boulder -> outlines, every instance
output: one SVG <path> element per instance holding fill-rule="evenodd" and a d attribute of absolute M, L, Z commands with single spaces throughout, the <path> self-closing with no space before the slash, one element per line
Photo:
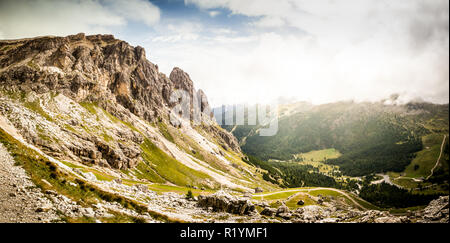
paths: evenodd
<path fill-rule="evenodd" d="M 256 188 L 255 189 L 255 193 L 262 193 L 264 190 L 262 188 L 258 187 Z"/>
<path fill-rule="evenodd" d="M 117 178 L 112 181 L 117 184 L 122 184 L 122 180 L 123 179 Z"/>
<path fill-rule="evenodd" d="M 309 205 L 301 208 L 302 210 L 302 217 L 309 222 L 314 222 L 322 219 L 328 217 L 330 213 L 327 211 L 325 210 L 327 209 L 316 205 Z"/>
<path fill-rule="evenodd" d="M 235 197 L 229 194 L 224 191 L 219 191 L 215 193 L 207 196 L 201 195 L 198 196 L 198 201 L 197 206 L 204 208 L 210 208 L 216 212 L 225 212 L 235 214 L 244 215 L 248 215 L 256 211 L 254 206 L 249 199 Z"/>
<path fill-rule="evenodd" d="M 379 217 L 381 218 L 376 218 L 374 221 L 374 223 L 402 223 L 402 220 L 400 218 L 396 217 Z"/>
<path fill-rule="evenodd" d="M 279 206 L 276 212 L 277 217 L 278 216 L 282 214 L 286 214 L 290 213 L 290 212 L 289 208 L 285 205 L 281 205 L 280 208 Z"/>
<path fill-rule="evenodd" d="M 148 192 L 149 190 L 147 186 L 142 184 L 135 184 L 134 187 L 139 191 L 144 192 Z"/>
<path fill-rule="evenodd" d="M 263 209 L 260 214 L 263 215 L 267 216 L 272 217 L 275 215 L 277 210 L 273 208 L 267 207 Z"/>
<path fill-rule="evenodd" d="M 279 216 L 277 217 L 280 217 L 286 220 L 288 220 L 292 218 L 292 214 L 290 213 L 281 213 L 277 215 Z"/>
<path fill-rule="evenodd" d="M 323 200 L 322 198 L 319 198 L 317 201 L 318 204 L 321 205 L 322 205 L 324 201 Z"/>
<path fill-rule="evenodd" d="M 36 211 L 37 212 L 46 212 L 50 210 L 51 208 L 52 210 L 53 205 L 49 203 L 44 203 L 44 204 L 37 208 Z"/>

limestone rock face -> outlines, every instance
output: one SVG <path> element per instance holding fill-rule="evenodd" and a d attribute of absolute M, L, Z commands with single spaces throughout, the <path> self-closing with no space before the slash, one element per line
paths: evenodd
<path fill-rule="evenodd" d="M 115 103 L 120 104 L 134 114 L 150 121 L 162 115 L 161 108 L 166 102 L 162 94 L 163 86 L 169 93 L 172 86 L 170 80 L 159 73 L 158 67 L 145 59 L 145 50 L 141 47 L 132 47 L 128 43 L 116 39 L 110 35 L 104 35 L 84 36 L 84 33 L 66 37 L 48 37 L 10 41 L 1 41 L 0 46 L 14 46 L 14 48 L 1 48 L 7 50 L 1 52 L 0 69 L 6 69 L 0 76 L 0 85 L 14 87 L 24 91 L 33 91 L 39 94 L 50 90 L 59 92 L 79 102 L 84 101 L 98 102 L 105 109 L 116 115 Z"/>
<path fill-rule="evenodd" d="M 206 94 L 202 91 L 204 90 L 199 89 L 197 92 L 197 96 L 199 103 L 200 110 L 202 113 L 211 114 L 211 109 L 209 105 L 208 100 Z"/>
<path fill-rule="evenodd" d="M 224 148 L 240 152 L 239 144 L 233 135 L 217 127 L 211 116 L 209 104 L 205 93 L 200 90 L 196 91 L 193 82 L 187 73 L 179 68 L 174 68 L 169 77 L 159 71 L 158 66 L 147 60 L 145 50 L 141 47 L 133 47 L 126 42 L 116 39 L 111 35 L 95 35 L 87 36 L 81 33 L 65 37 L 43 37 L 15 40 L 0 40 L 0 86 L 3 91 L 13 93 L 34 94 L 39 97 L 50 93 L 61 94 L 76 102 L 93 104 L 123 121 L 128 121 L 130 117 L 136 116 L 149 122 L 164 122 L 170 125 L 170 112 L 177 103 L 169 100 L 175 90 L 185 90 L 191 97 L 191 114 L 195 113 L 208 122 L 200 126 L 207 132 Z M 29 141 L 51 154 L 73 154 L 85 162 L 120 169 L 132 168 L 137 165 L 141 152 L 139 146 L 145 139 L 137 132 L 120 129 L 106 133 L 104 137 L 113 137 L 110 143 L 101 137 L 90 137 L 80 132 L 66 131 L 73 136 L 78 136 L 77 140 L 65 140 L 63 146 L 34 132 L 31 128 L 23 127 L 23 136 Z M 67 126 L 82 126 L 84 121 L 77 119 L 67 120 Z M 10 107 L 0 107 L 0 109 L 10 109 Z"/>
<path fill-rule="evenodd" d="M 39 94 L 50 90 L 61 92 L 77 101 L 94 101 L 112 113 L 118 112 L 114 107 L 115 102 L 120 104 L 134 114 L 147 120 L 152 121 L 162 116 L 167 116 L 168 111 L 163 109 L 166 106 L 173 106 L 170 102 L 170 94 L 176 89 L 186 90 L 190 95 L 192 102 L 194 96 L 200 96 L 200 102 L 193 104 L 193 109 L 209 112 L 209 106 L 206 95 L 200 89 L 198 92 L 194 89 L 194 85 L 188 74 L 179 68 L 175 67 L 168 78 L 158 70 L 158 66 L 150 62 L 146 58 L 145 50 L 141 47 L 133 47 L 124 41 L 118 40 L 111 35 L 99 35 L 87 36 L 81 34 L 64 37 L 45 37 L 30 39 L 0 41 L 0 69 L 4 70 L 0 75 L 0 85 L 7 87 L 16 88 L 26 91 L 32 90 Z M 211 113 L 206 114 L 209 118 Z"/>
<path fill-rule="evenodd" d="M 244 198 L 238 198 L 231 195 L 223 191 L 219 191 L 211 195 L 205 196 L 202 195 L 198 196 L 198 207 L 208 208 L 212 207 L 213 211 L 220 212 L 225 212 L 233 214 L 246 215 L 250 214 L 255 212 L 255 206 L 248 199 Z"/>
<path fill-rule="evenodd" d="M 241 152 L 241 150 L 237 138 L 229 132 L 223 129 L 219 129 L 218 127 L 214 126 L 203 126 L 203 129 L 207 131 L 208 133 L 212 134 L 216 137 L 220 137 L 222 141 L 222 146 L 223 148 L 233 150 L 231 151 Z"/>
<path fill-rule="evenodd" d="M 193 83 L 188 74 L 179 68 L 177 67 L 175 67 L 172 71 L 169 78 L 173 82 L 174 86 L 174 88 L 184 90 L 188 92 L 189 92 L 190 95 L 192 95 L 194 91 Z"/>
<path fill-rule="evenodd" d="M 449 196 L 442 196 L 437 199 L 430 202 L 428 206 L 423 210 L 422 219 L 418 222 L 427 223 L 437 222 L 442 223 L 448 223 L 449 221 Z"/>

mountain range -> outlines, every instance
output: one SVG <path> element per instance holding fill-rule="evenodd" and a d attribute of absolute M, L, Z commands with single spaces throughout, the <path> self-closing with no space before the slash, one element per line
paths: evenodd
<path fill-rule="evenodd" d="M 357 181 L 372 182 L 368 177 L 378 173 L 403 172 L 421 152 L 427 157 L 427 140 L 433 149 L 440 135 L 448 134 L 448 105 L 415 103 L 399 106 L 344 102 L 318 106 L 303 103 L 282 105 L 278 133 L 271 137 L 258 136 L 259 126 L 221 127 L 211 115 L 207 95 L 201 90 L 196 90 L 190 76 L 180 68 L 174 68 L 168 76 L 160 72 L 157 65 L 149 61 L 143 48 L 135 47 L 110 35 L 86 35 L 81 33 L 65 37 L 48 36 L 15 40 L 0 40 L 0 125 L 1 197 L 9 199 L 1 202 L 1 222 L 281 222 L 412 222 L 448 220 L 448 213 L 440 214 L 449 198 L 436 194 L 412 200 L 422 207 L 414 216 L 392 215 L 384 202 L 370 202 L 358 196 Z M 430 178 L 432 185 L 448 185 L 448 150 L 440 150 L 447 162 L 437 163 L 435 176 Z M 176 94 L 180 92 L 189 95 L 187 117 L 178 110 L 184 103 Z M 323 150 L 333 149 L 329 158 L 321 159 Z M 420 166 L 430 163 L 426 158 L 415 171 L 428 170 Z M 361 188 L 361 192 L 369 200 L 373 194 Z M 326 172 L 317 167 L 335 168 Z M 304 164 L 317 161 L 319 165 Z M 424 208 L 433 199 L 434 204 Z"/>

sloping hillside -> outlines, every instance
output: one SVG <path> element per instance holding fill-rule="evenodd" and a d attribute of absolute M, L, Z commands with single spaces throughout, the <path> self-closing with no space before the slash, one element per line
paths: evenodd
<path fill-rule="evenodd" d="M 424 149 L 422 138 L 435 134 L 441 137 L 448 132 L 448 105 L 438 105 L 423 103 L 411 103 L 404 105 L 386 105 L 381 102 L 377 103 L 366 103 L 341 102 L 316 106 L 308 105 L 302 103 L 279 106 L 279 131 L 275 136 L 267 137 L 259 136 L 258 132 L 259 126 L 245 126 L 232 128 L 228 126 L 223 126 L 239 138 L 244 152 L 258 157 L 264 160 L 274 159 L 279 160 L 296 160 L 299 154 L 328 149 L 334 149 L 341 154 L 338 158 L 326 158 L 328 163 L 340 166 L 341 171 L 345 174 L 353 176 L 358 176 L 387 171 L 403 171 L 415 157 L 416 153 Z"/>

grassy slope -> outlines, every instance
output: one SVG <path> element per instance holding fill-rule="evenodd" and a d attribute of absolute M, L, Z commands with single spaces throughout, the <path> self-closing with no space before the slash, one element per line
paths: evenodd
<path fill-rule="evenodd" d="M 259 200 L 265 200 L 274 205 L 278 201 L 285 201 L 286 205 L 292 209 L 300 207 L 297 203 L 299 200 L 303 200 L 306 203 L 302 206 L 312 205 L 316 205 L 318 204 L 307 195 L 317 197 L 319 194 L 325 197 L 329 197 L 340 198 L 347 204 L 354 207 L 358 207 L 354 203 L 342 194 L 333 190 L 321 189 L 317 190 L 317 188 L 313 187 L 305 187 L 303 188 L 294 188 L 287 190 L 282 190 L 274 192 L 268 192 L 255 194 L 252 199 Z M 350 197 L 363 206 L 368 209 L 379 209 L 379 208 L 363 200 L 352 194 L 347 193 Z M 303 192 L 298 195 L 294 196 L 296 194 L 300 192 Z M 264 196 L 268 194 L 271 195 Z"/>
<path fill-rule="evenodd" d="M 326 160 L 329 159 L 333 159 L 338 158 L 342 155 L 341 154 L 340 152 L 333 148 L 330 149 L 318 150 L 311 151 L 307 153 L 301 153 L 295 156 L 298 160 L 299 159 L 303 160 L 298 164 L 305 165 L 310 165 L 318 169 L 320 173 L 328 174 L 334 171 L 339 169 L 339 166 L 334 165 L 326 164 Z"/>
<path fill-rule="evenodd" d="M 175 184 L 184 186 L 188 185 L 205 186 L 204 180 L 211 179 L 208 175 L 190 168 L 181 163 L 175 159 L 169 156 L 155 145 L 149 140 L 147 138 L 141 146 L 143 152 L 142 157 L 145 163 L 157 172 L 162 178 Z"/>
<path fill-rule="evenodd" d="M 404 172 L 405 176 L 415 178 L 422 177 L 426 177 L 431 174 L 431 170 L 434 166 L 438 157 L 439 157 L 440 151 L 441 146 L 444 135 L 442 134 L 432 134 L 423 137 L 422 140 L 424 145 L 424 149 L 416 154 L 416 158 L 412 161 L 410 165 L 407 166 Z M 415 168 L 416 164 L 418 167 L 417 171 Z"/>
<path fill-rule="evenodd" d="M 333 148 L 330 149 L 316 150 L 308 152 L 309 153 L 302 153 L 298 155 L 297 154 L 297 158 L 303 158 L 304 161 L 313 161 L 322 162 L 328 159 L 332 159 L 339 158 L 341 155 L 341 153 L 335 149 Z"/>

